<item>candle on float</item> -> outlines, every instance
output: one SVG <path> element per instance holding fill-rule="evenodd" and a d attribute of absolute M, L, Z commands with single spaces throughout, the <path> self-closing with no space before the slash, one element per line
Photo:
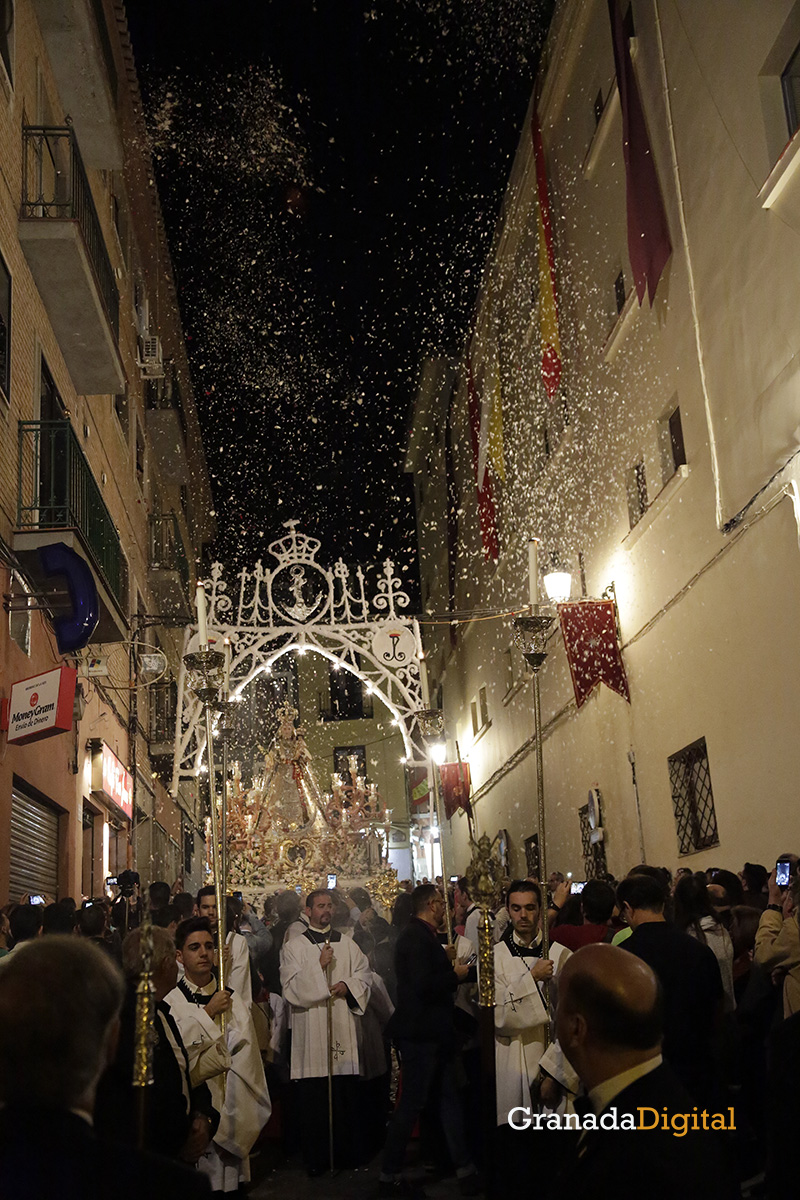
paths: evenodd
<path fill-rule="evenodd" d="M 416 617 L 413 622 L 414 635 L 415 637 L 423 705 L 424 710 L 430 709 L 430 700 L 429 687 L 426 663 L 423 650 L 419 625 Z"/>
<path fill-rule="evenodd" d="M 538 573 L 538 539 L 532 537 L 528 543 L 529 588 L 529 601 L 531 606 L 536 606 L 539 602 Z"/>
<path fill-rule="evenodd" d="M 208 645 L 207 617 L 206 608 L 206 599 L 204 585 L 198 582 L 196 589 L 196 605 L 198 624 L 198 630 L 200 645 L 201 649 L 207 649 Z"/>
<path fill-rule="evenodd" d="M 230 692 L 230 678 L 231 656 L 231 644 L 229 638 L 224 638 L 224 675 L 223 690 L 225 698 L 228 699 Z"/>

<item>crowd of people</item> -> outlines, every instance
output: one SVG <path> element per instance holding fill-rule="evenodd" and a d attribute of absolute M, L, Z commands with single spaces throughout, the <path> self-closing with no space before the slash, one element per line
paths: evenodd
<path fill-rule="evenodd" d="M 494 962 L 494 1012 L 479 1006 L 479 929 L 485 917 L 465 878 L 404 886 L 384 917 L 365 888 L 277 892 L 258 915 L 239 894 L 229 896 L 221 924 L 212 884 L 193 895 L 158 880 L 140 897 L 137 879 L 115 900 L 6 905 L 0 919 L 0 1197 L 85 1196 L 113 1182 L 118 1195 L 228 1196 L 247 1192 L 251 1154 L 267 1142 L 300 1159 L 311 1178 L 378 1160 L 378 1195 L 423 1197 L 425 1182 L 450 1173 L 460 1195 L 503 1194 L 531 1183 L 575 1196 L 670 1196 L 680 1188 L 709 1200 L 794 1194 L 791 1134 L 797 1126 L 796 1067 L 800 1058 L 800 880 L 797 856 L 784 854 L 773 872 L 757 865 L 695 873 L 637 864 L 624 879 L 590 879 L 579 889 L 556 871 L 544 886 L 534 878 L 507 880 L 488 919 Z M 144 1089 L 133 1084 L 143 936 L 152 942 L 152 1082 Z M 54 1134 L 37 1152 L 36 1134 L 44 1121 Z M 407 1174 L 411 1142 L 416 1138 L 416 1174 Z M 448 904 L 456 932 L 451 944 L 446 933 Z M 222 952 L 225 988 L 217 982 Z"/>

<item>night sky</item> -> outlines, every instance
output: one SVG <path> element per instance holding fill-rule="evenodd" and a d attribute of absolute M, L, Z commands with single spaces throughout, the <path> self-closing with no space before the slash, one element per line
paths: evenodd
<path fill-rule="evenodd" d="M 415 539 L 411 482 L 402 472 L 417 374 L 424 355 L 460 353 L 534 77 L 538 48 L 551 11 L 551 0 L 249 0 L 129 0 L 127 7 L 137 66 L 143 89 L 215 500 L 219 537 L 213 553 L 235 566 L 254 562 L 290 516 L 323 541 L 322 560 L 374 561 L 388 554 L 413 571 Z"/>

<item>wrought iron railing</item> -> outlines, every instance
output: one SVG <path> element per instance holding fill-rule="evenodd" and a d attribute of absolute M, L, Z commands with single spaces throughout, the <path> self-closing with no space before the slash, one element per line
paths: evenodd
<path fill-rule="evenodd" d="M 156 685 L 150 689 L 150 704 L 149 737 L 151 746 L 156 745 L 162 746 L 174 743 L 175 733 L 177 693 L 176 684 L 171 682 Z"/>
<path fill-rule="evenodd" d="M 188 600 L 190 580 L 190 569 L 181 535 L 177 515 L 173 512 L 165 514 L 149 516 L 149 564 L 151 568 L 178 571 L 185 595 Z"/>
<path fill-rule="evenodd" d="M 21 217 L 29 219 L 69 220 L 78 222 L 93 268 L 109 321 L 116 336 L 119 331 L 119 295 L 95 206 L 75 135 L 72 127 L 23 126 L 23 175 Z"/>
<path fill-rule="evenodd" d="M 18 500 L 17 523 L 19 530 L 75 529 L 79 532 L 98 569 L 123 610 L 127 612 L 127 569 L 116 528 L 103 500 L 100 490 L 69 421 L 19 422 Z"/>
<path fill-rule="evenodd" d="M 167 360 L 164 365 L 164 377 L 160 379 L 148 379 L 145 384 L 145 402 L 148 410 L 173 410 L 178 417 L 185 444 L 187 437 L 187 429 L 182 397 L 176 368 L 173 361 Z"/>

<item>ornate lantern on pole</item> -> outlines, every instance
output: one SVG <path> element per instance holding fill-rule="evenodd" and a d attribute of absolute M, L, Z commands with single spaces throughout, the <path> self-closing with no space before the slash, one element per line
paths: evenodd
<path fill-rule="evenodd" d="M 418 711 L 417 716 L 419 728 L 429 756 L 433 778 L 434 804 L 437 822 L 439 829 L 442 874 L 445 891 L 445 913 L 448 944 L 454 944 L 452 915 L 447 898 L 447 881 L 449 877 L 446 864 L 443 840 L 443 819 L 439 778 L 439 766 L 444 760 L 446 752 L 446 745 L 444 725 L 444 715 L 441 709 L 426 708 Z"/>
<path fill-rule="evenodd" d="M 547 658 L 547 635 L 555 619 L 555 613 L 551 607 L 539 604 L 538 577 L 538 539 L 529 539 L 529 615 L 515 618 L 513 622 L 514 640 L 533 673 L 534 687 L 535 754 L 537 786 L 537 807 L 539 846 L 539 875 L 543 891 L 542 938 L 542 954 L 546 957 L 549 951 L 549 934 L 547 916 L 546 818 L 544 796 L 542 732 L 540 688 L 539 674 Z M 559 580 L 563 588 L 564 581 Z"/>
<path fill-rule="evenodd" d="M 211 832 L 218 939 L 218 981 L 220 990 L 224 990 L 225 980 L 224 948 L 226 919 L 225 900 L 225 882 L 223 878 L 223 851 L 221 843 L 216 795 L 213 732 L 213 718 L 217 710 L 219 693 L 224 681 L 225 654 L 209 649 L 206 621 L 205 592 L 203 585 L 198 583 L 196 597 L 200 646 L 199 650 L 184 657 L 188 687 L 202 704 L 206 735 L 206 750 L 210 799 Z M 222 804 L 225 805 L 225 781 L 223 780 Z M 225 1015 L 222 1014 L 222 1027 L 225 1028 Z"/>

